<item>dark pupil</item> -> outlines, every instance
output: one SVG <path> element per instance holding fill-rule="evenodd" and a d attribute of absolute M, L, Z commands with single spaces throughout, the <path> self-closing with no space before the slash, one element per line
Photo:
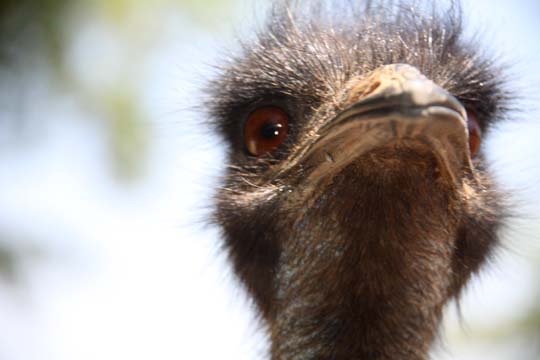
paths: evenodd
<path fill-rule="evenodd" d="M 265 139 L 272 139 L 278 136 L 279 136 L 282 126 L 282 124 L 276 123 L 267 123 L 262 127 L 260 132 L 261 136 Z"/>

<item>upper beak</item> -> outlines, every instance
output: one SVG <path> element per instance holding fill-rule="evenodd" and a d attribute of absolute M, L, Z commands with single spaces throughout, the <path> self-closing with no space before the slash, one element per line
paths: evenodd
<path fill-rule="evenodd" d="M 362 79 L 352 81 L 344 101 L 344 109 L 320 127 L 317 133 L 317 139 L 297 154 L 297 160 L 314 170 L 310 175 L 318 177 L 322 174 L 334 173 L 348 164 L 356 158 L 374 149 L 408 140 L 429 147 L 437 158 L 438 162 L 453 181 L 457 182 L 461 170 L 468 167 L 472 169 L 468 143 L 467 112 L 461 103 L 447 91 L 422 75 L 415 67 L 402 64 L 394 64 L 381 67 Z"/>
<path fill-rule="evenodd" d="M 463 127 L 466 127 L 466 111 L 462 104 L 450 93 L 424 76 L 420 71 L 410 65 L 402 64 L 394 64 L 380 67 L 366 77 L 353 80 L 345 102 L 345 110 L 338 114 L 337 118 L 342 119 L 358 114 L 374 112 L 379 110 L 383 111 L 408 112 L 416 110 L 429 110 L 454 111 L 456 116 L 463 120 Z"/>

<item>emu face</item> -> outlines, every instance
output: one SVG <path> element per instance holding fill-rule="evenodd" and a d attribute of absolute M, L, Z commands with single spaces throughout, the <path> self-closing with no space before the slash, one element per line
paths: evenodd
<path fill-rule="evenodd" d="M 256 41 L 244 45 L 242 55 L 232 60 L 211 88 L 211 113 L 216 126 L 228 143 L 230 165 L 216 200 L 216 222 L 222 227 L 226 246 L 237 274 L 245 284 L 269 326 L 273 359 L 425 359 L 437 332 L 443 306 L 450 298 L 458 296 L 465 283 L 487 258 L 497 242 L 497 230 L 503 218 L 501 198 L 486 169 L 480 139 L 490 125 L 501 116 L 506 98 L 500 79 L 500 71 L 478 54 L 476 45 L 463 41 L 458 10 L 423 16 L 413 10 L 405 10 L 405 3 L 375 7 L 369 1 L 366 6 L 344 7 L 333 20 L 324 15 L 324 7 L 277 7 Z"/>

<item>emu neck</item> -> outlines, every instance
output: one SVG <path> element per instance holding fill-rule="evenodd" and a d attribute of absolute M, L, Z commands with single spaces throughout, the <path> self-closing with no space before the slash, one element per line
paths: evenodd
<path fill-rule="evenodd" d="M 327 188 L 314 197 L 300 218 L 291 223 L 292 232 L 283 243 L 276 284 L 276 302 L 271 323 L 272 359 L 426 359 L 431 345 L 436 336 L 443 306 L 449 296 L 453 243 L 457 226 L 453 209 L 455 196 L 449 186 L 438 180 L 434 167 L 427 163 L 408 163 L 409 167 L 383 171 L 365 171 L 366 166 L 351 166 L 333 179 Z"/>

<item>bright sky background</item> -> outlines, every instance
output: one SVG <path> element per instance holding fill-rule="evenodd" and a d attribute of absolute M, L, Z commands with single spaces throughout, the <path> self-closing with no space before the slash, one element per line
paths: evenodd
<path fill-rule="evenodd" d="M 0 360 L 227 359 L 261 359 L 266 345 L 242 292 L 238 289 L 220 252 L 217 230 L 203 224 L 214 179 L 220 174 L 223 157 L 221 145 L 199 125 L 204 121 L 192 108 L 197 102 L 200 86 L 210 75 L 209 64 L 216 63 L 225 44 L 232 43 L 233 27 L 250 18 L 256 6 L 245 0 L 232 18 L 221 18 L 223 32 L 211 33 L 195 26 L 180 12 L 166 9 L 140 18 L 158 18 L 161 35 L 141 73 L 132 75 L 140 77 L 145 90 L 144 106 L 153 121 L 148 125 L 153 141 L 147 170 L 150 175 L 141 183 L 122 185 L 109 177 L 101 125 L 84 119 L 93 116 L 72 99 L 55 91 L 50 78 L 37 71 L 27 75 L 32 89 L 23 101 L 26 116 L 36 119 L 35 137 L 0 149 L 0 228 L 16 236 L 16 242 L 8 245 L 27 254 L 19 287 L 0 282 Z M 505 124 L 487 144 L 500 181 L 518 192 L 516 196 L 529 219 L 512 223 L 509 229 L 508 251 L 471 287 L 462 305 L 470 333 L 500 326 L 518 310 L 540 300 L 540 272 L 528 260 L 540 257 L 540 192 L 538 185 L 540 181 L 540 122 L 534 104 L 540 104 L 540 2 L 531 1 L 477 1 L 466 6 L 469 22 L 484 28 L 480 36 L 509 61 L 515 62 L 516 85 L 530 100 L 520 106 L 526 109 L 522 124 Z M 71 49 L 73 68 L 90 87 L 98 87 L 117 71 L 126 46 L 124 37 L 112 38 L 105 23 L 87 22 L 74 29 Z M 447 334 L 449 345 L 436 359 L 515 359 L 523 344 L 515 338 L 498 345 L 480 341 L 471 347 L 455 322 L 455 311 L 451 310 Z M 105 59 L 94 54 L 109 53 Z"/>

